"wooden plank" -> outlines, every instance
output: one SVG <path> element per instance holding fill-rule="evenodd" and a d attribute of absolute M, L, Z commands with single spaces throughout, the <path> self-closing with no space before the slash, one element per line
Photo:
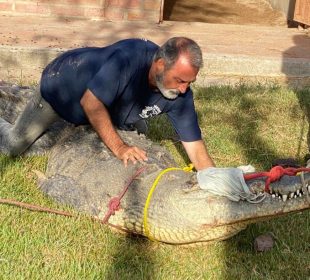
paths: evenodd
<path fill-rule="evenodd" d="M 296 0 L 294 15 L 294 21 L 296 21 L 310 26 L 310 0 Z"/>

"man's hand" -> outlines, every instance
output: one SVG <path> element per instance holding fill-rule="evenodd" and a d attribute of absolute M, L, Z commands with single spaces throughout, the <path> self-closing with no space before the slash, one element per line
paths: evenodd
<path fill-rule="evenodd" d="M 133 146 L 129 146 L 125 144 L 123 144 L 120 148 L 116 150 L 115 154 L 118 159 L 122 160 L 126 168 L 128 164 L 128 161 L 132 161 L 135 165 L 137 161 L 147 161 L 147 159 L 146 152 L 143 150 L 137 147 Z"/>
<path fill-rule="evenodd" d="M 124 162 L 126 167 L 128 163 L 128 160 L 134 163 L 138 161 L 143 161 L 147 160 L 146 152 L 137 147 L 127 146 L 129 145 L 125 144 L 118 134 L 113 125 L 108 111 L 104 104 L 89 90 L 86 90 L 80 102 L 83 109 L 88 118 L 89 121 L 101 139 L 106 145 L 113 153 L 116 157 Z"/>

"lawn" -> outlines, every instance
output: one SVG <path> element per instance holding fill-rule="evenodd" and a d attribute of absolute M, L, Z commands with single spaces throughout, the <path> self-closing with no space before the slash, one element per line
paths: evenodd
<path fill-rule="evenodd" d="M 8 198 L 71 212 L 76 215 L 70 218 L 51 214 L 36 212 L 8 205 L 0 205 L 0 279 L 167 279 L 310 279 L 310 211 L 299 213 L 252 225 L 229 240 L 207 244 L 202 247 L 187 248 L 158 244 L 144 238 L 124 236 L 114 232 L 102 224 L 93 221 L 85 215 L 76 213 L 73 209 L 56 203 L 37 190 L 34 169 L 44 171 L 46 167 L 47 157 L 23 157 L 12 159 L 0 154 L 0 198 Z M 217 86 L 205 88 L 195 88 L 195 102 L 204 139 L 209 150 L 217 165 L 224 167 L 251 164 L 259 170 L 268 170 L 275 159 L 293 157 L 301 164 L 305 164 L 304 159 L 308 152 L 307 139 L 308 124 L 306 115 L 310 105 L 310 88 L 295 90 L 275 85 L 251 85 L 241 84 L 234 87 L 226 86 Z M 169 123 L 164 116 L 151 120 L 149 137 L 167 147 L 174 156 L 180 166 L 186 165 L 188 160 Z M 270 251 L 263 253 L 256 253 L 253 248 L 253 241 L 258 235 L 270 232 L 276 237 L 276 244 Z"/>

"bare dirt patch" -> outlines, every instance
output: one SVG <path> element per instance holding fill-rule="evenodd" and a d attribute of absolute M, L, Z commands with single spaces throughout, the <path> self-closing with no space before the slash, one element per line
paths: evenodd
<path fill-rule="evenodd" d="M 285 26 L 287 22 L 284 14 L 273 9 L 269 3 L 265 0 L 165 0 L 164 5 L 164 20 L 190 22 L 197 22 L 216 23 L 225 24 L 256 25 L 281 26 Z"/>

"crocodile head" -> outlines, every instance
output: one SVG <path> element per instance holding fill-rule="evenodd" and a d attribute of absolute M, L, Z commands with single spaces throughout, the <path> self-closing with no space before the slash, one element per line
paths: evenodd
<path fill-rule="evenodd" d="M 188 175 L 183 172 L 176 171 L 171 174 L 158 186 L 155 197 L 152 198 L 153 206 L 150 206 L 151 211 L 148 217 L 150 230 L 150 238 L 168 243 L 175 244 L 204 243 L 210 241 L 221 240 L 226 239 L 236 234 L 250 224 L 284 215 L 289 213 L 306 210 L 310 208 L 310 200 L 309 196 L 310 186 L 310 173 L 306 173 L 295 176 L 284 176 L 278 181 L 270 184 L 271 193 L 265 193 L 266 197 L 262 202 L 256 204 L 245 201 L 234 202 L 224 197 L 212 195 L 205 191 L 199 188 L 196 178 L 196 174 Z M 264 193 L 265 181 L 263 178 L 249 181 L 247 183 L 250 189 L 257 194 Z"/>

